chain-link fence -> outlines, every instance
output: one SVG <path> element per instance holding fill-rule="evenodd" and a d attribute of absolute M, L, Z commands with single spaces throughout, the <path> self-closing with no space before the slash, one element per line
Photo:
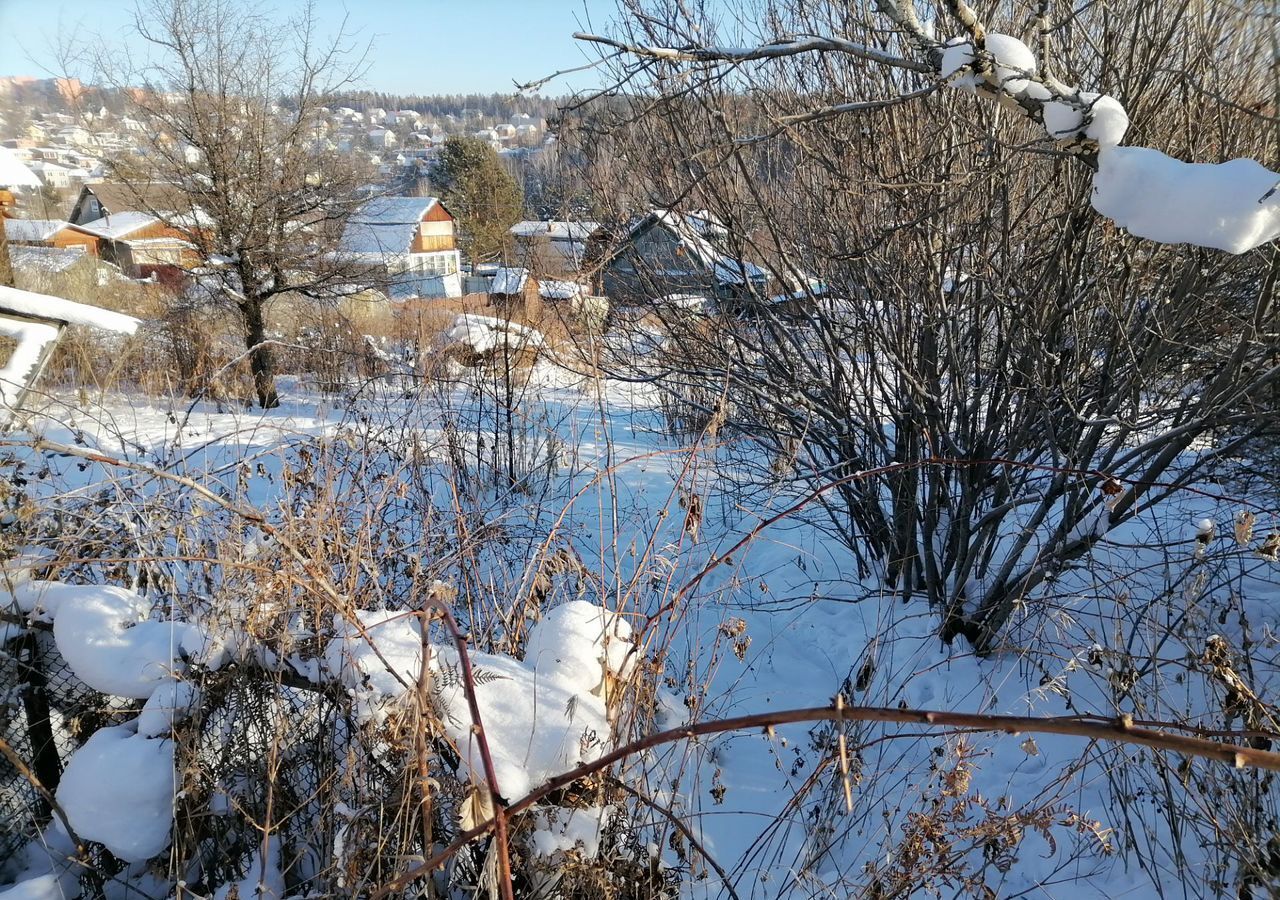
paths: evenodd
<path fill-rule="evenodd" d="M 129 713 L 129 709 L 87 688 L 76 678 L 57 650 L 50 631 L 34 627 L 9 638 L 0 648 L 0 737 L 8 747 L 0 757 L 0 860 L 13 859 L 19 851 L 50 819 L 52 810 L 47 797 L 34 781 L 51 793 L 55 792 L 63 767 L 74 749 L 95 731 Z"/>

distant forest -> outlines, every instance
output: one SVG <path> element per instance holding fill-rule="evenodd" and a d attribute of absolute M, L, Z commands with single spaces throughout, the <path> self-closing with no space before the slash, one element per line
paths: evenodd
<path fill-rule="evenodd" d="M 347 106 L 362 112 L 374 108 L 392 110 L 409 109 L 437 117 L 452 115 L 461 119 L 467 111 L 485 118 L 508 120 L 523 112 L 536 119 L 550 119 L 556 116 L 558 108 L 566 104 L 566 98 L 511 94 L 451 94 L 427 95 L 359 91 L 341 94 L 329 101 L 329 106 Z M 69 103 L 53 86 L 52 80 L 44 80 L 11 92 L 0 99 L 27 106 L 29 112 L 45 111 L 74 113 L 86 109 L 94 110 L 103 107 L 114 114 L 121 114 L 127 105 L 118 91 L 86 84 L 77 104 Z M 288 106 L 288 99 L 282 98 L 282 105 Z"/>

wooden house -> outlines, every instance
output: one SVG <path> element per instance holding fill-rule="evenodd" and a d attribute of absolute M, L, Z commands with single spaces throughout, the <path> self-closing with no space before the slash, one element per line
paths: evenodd
<path fill-rule="evenodd" d="M 510 264 L 530 270 L 536 277 L 563 280 L 575 280 L 581 276 L 587 256 L 588 245 L 594 236 L 603 235 L 602 225 L 595 222 L 546 221 L 523 221 L 513 226 L 509 231 L 512 246 Z"/>
<path fill-rule="evenodd" d="M 179 283 L 191 268 L 200 264 L 201 258 L 187 231 L 177 228 L 154 216 L 140 212 L 124 212 L 84 223 L 70 225 L 68 230 L 97 240 L 97 253 L 104 261 L 115 265 L 125 274 L 133 278 L 152 279 L 167 283 Z"/>
<path fill-rule="evenodd" d="M 595 289 L 614 301 L 630 305 L 646 305 L 672 295 L 708 297 L 723 305 L 734 306 L 768 296 L 768 275 L 757 265 L 727 253 L 728 234 L 724 226 L 707 213 L 682 213 L 666 209 L 656 209 L 634 222 L 616 240 L 610 241 L 599 233 L 589 239 L 585 266 L 594 271 Z"/>
<path fill-rule="evenodd" d="M 142 182 L 134 184 L 110 183 L 83 184 L 68 221 L 78 225 L 96 221 L 109 216 L 130 212 L 189 214 L 192 208 L 189 196 L 176 184 L 161 182 Z"/>
<path fill-rule="evenodd" d="M 355 211 L 346 224 L 339 245 L 339 254 L 347 259 L 367 265 L 372 282 L 396 299 L 418 297 L 461 296 L 460 255 L 457 244 L 454 217 L 436 197 L 375 197 Z"/>
<path fill-rule="evenodd" d="M 96 257 L 100 256 L 99 240 L 96 236 L 82 231 L 61 220 L 26 219 L 6 218 L 2 222 L 6 238 L 11 245 L 65 249 L 77 249 L 90 256 Z"/>

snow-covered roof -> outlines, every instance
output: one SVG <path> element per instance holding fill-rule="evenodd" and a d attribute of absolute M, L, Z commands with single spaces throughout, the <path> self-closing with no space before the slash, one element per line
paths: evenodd
<path fill-rule="evenodd" d="M 703 295 L 684 293 L 674 293 L 663 296 L 655 302 L 659 306 L 694 312 L 703 313 L 714 306 L 713 300 Z"/>
<path fill-rule="evenodd" d="M 727 284 L 742 284 L 745 278 L 751 280 L 762 280 L 766 278 L 764 271 L 754 264 L 744 260 L 739 260 L 720 252 L 713 242 L 722 238 L 726 231 L 723 225 L 707 212 L 683 213 L 667 209 L 656 209 L 632 230 L 632 235 L 654 224 L 667 228 L 677 237 L 690 255 L 712 271 L 719 282 Z"/>
<path fill-rule="evenodd" d="M 351 216 L 345 228 L 340 245 L 341 250 L 351 253 L 377 254 L 406 252 L 412 242 L 418 224 L 439 201 L 434 197 L 375 197 L 364 204 Z"/>
<path fill-rule="evenodd" d="M 522 291 L 529 275 L 528 270 L 520 268 L 499 267 L 495 273 L 494 278 L 489 290 L 490 294 L 517 294 Z"/>
<path fill-rule="evenodd" d="M 67 226 L 67 222 L 60 220 L 34 219 L 3 219 L 3 230 L 8 240 L 12 242 L 29 242 L 49 240 L 53 235 Z"/>
<path fill-rule="evenodd" d="M 155 217 L 144 212 L 126 211 L 74 226 L 77 229 L 107 240 L 117 240 L 160 221 Z"/>
<path fill-rule="evenodd" d="M 76 264 L 86 259 L 87 255 L 83 247 L 56 248 L 52 247 L 15 245 L 9 246 L 10 260 L 13 268 L 17 271 L 36 271 L 48 274 L 55 274 L 66 271 Z"/>
<path fill-rule="evenodd" d="M 559 300 L 572 299 L 587 293 L 587 289 L 582 285 L 576 282 L 570 281 L 540 279 L 538 283 L 539 293 L 542 298 L 547 299 Z"/>
<path fill-rule="evenodd" d="M 87 326 L 109 331 L 131 334 L 136 331 L 140 323 L 138 319 L 116 312 L 85 304 L 77 303 L 58 297 L 8 287 L 0 286 L 0 314 L 6 313 L 60 321 L 70 324 Z"/>
<path fill-rule="evenodd" d="M 195 246 L 190 242 L 180 237 L 172 236 L 167 237 L 146 238 L 134 239 L 127 239 L 121 242 L 131 247 L 160 246 L 178 246 L 191 248 Z"/>
<path fill-rule="evenodd" d="M 513 236 L 531 238 L 544 236 L 553 241 L 585 241 L 590 235 L 601 227 L 600 223 L 587 221 L 580 222 L 564 221 L 530 221 L 521 221 L 510 228 L 510 232 Z"/>
<path fill-rule="evenodd" d="M 12 149 L 5 147 L 0 147 L 0 188 L 38 188 L 42 186 L 42 182 L 26 163 L 22 161 Z"/>
<path fill-rule="evenodd" d="M 434 197 L 374 197 L 361 206 L 351 217 L 351 221 L 378 224 L 393 224 L 418 223 L 439 201 Z"/>

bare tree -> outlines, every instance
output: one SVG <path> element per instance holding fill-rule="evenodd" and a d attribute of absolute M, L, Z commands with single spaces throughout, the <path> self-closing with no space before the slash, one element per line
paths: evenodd
<path fill-rule="evenodd" d="M 287 292 L 310 296 L 342 294 L 352 275 L 333 253 L 361 178 L 350 160 L 328 149 L 318 130 L 326 99 L 356 82 L 364 69 L 364 52 L 343 25 L 335 36 L 322 37 L 313 5 L 308 4 L 288 20 L 277 20 L 235 0 L 153 0 L 137 7 L 132 28 L 155 53 L 137 68 L 118 56 L 99 55 L 95 61 L 103 82 L 119 88 L 129 99 L 129 111 L 149 125 L 144 156 L 115 158 L 114 173 L 136 189 L 139 206 L 186 234 L 198 252 L 200 281 L 211 295 L 234 306 L 241 320 L 259 404 L 266 408 L 278 405 L 271 346 L 267 341 L 267 303 Z M 176 185 L 177 191 L 151 190 L 154 181 Z"/>

